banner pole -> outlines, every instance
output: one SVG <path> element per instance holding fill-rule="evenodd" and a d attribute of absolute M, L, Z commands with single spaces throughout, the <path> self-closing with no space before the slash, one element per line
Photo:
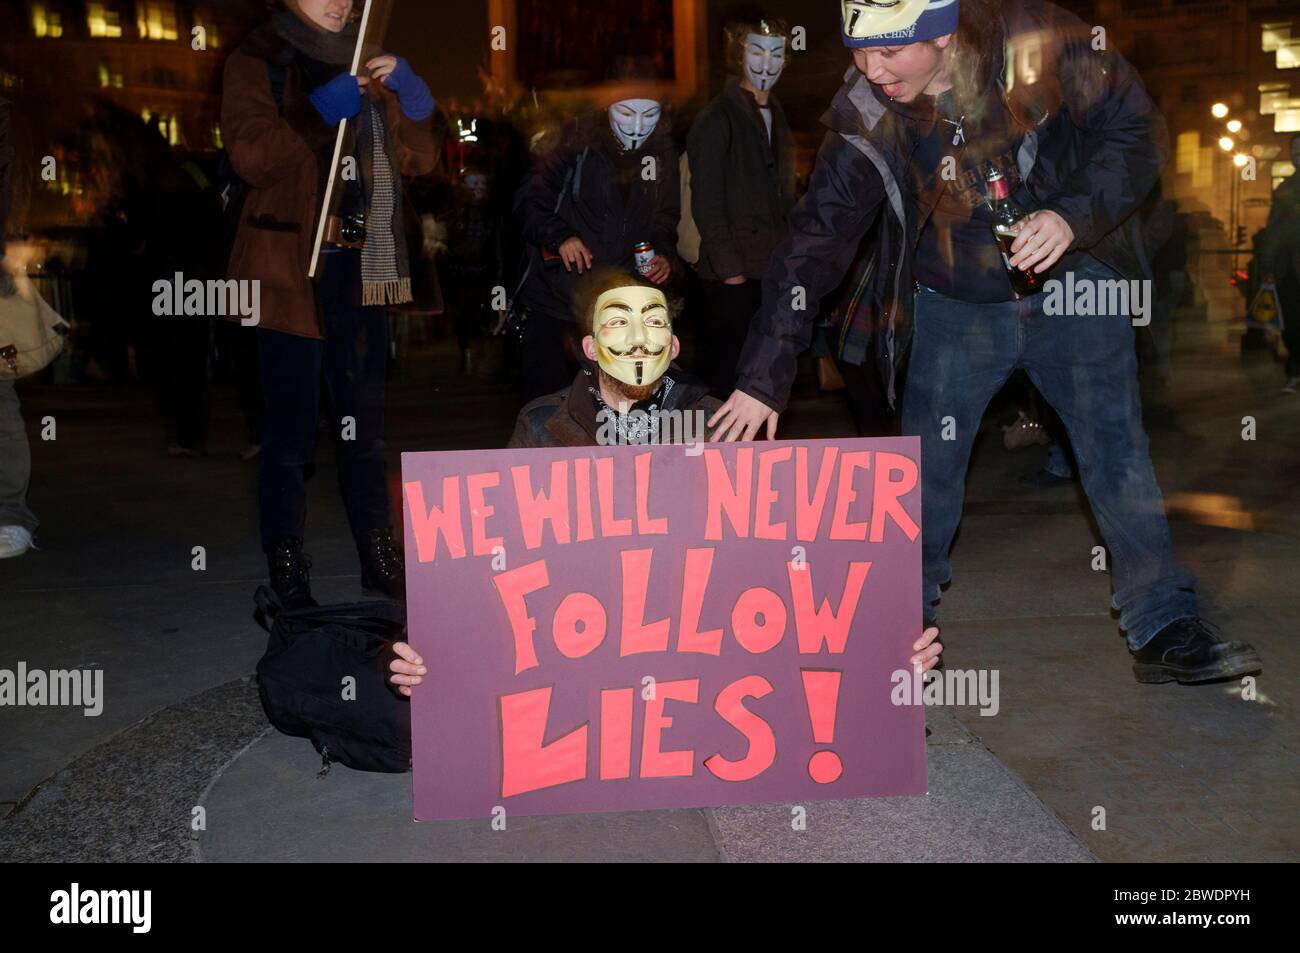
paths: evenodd
<path fill-rule="evenodd" d="M 339 124 L 329 173 L 326 180 L 326 189 L 320 213 L 308 275 L 311 278 L 315 278 L 324 237 L 327 219 L 332 202 L 335 180 L 344 142 L 348 120 L 344 119 Z M 351 75 L 355 76 L 359 73 L 361 55 L 364 48 L 367 30 L 374 0 L 366 0 L 361 20 L 358 38 L 351 66 Z"/>

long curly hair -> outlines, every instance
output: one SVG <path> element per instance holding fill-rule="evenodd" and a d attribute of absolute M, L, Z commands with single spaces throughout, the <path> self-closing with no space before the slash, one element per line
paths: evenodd
<path fill-rule="evenodd" d="M 953 87 L 953 100 L 959 112 L 975 125 L 979 124 L 988 105 L 988 99 L 985 95 L 988 85 L 997 79 L 994 73 L 1003 58 L 1004 27 L 999 0 L 961 0 L 951 76 Z"/>

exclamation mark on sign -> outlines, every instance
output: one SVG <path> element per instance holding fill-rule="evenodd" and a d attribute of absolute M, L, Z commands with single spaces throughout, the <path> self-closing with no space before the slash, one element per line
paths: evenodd
<path fill-rule="evenodd" d="M 815 743 L 828 745 L 833 743 L 834 739 L 837 704 L 842 672 L 833 670 L 800 669 Z M 818 783 L 825 784 L 838 780 L 842 772 L 842 763 L 835 751 L 823 750 L 813 754 L 808 765 L 809 776 Z"/>

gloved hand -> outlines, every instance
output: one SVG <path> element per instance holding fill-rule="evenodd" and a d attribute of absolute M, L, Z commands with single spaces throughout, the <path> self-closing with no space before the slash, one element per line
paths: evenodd
<path fill-rule="evenodd" d="M 396 55 L 393 69 L 381 78 L 384 85 L 396 93 L 403 113 L 406 117 L 414 121 L 422 121 L 433 114 L 436 104 L 425 81 L 416 74 L 405 58 Z"/>
<path fill-rule="evenodd" d="M 319 87 L 310 94 L 309 99 L 328 125 L 335 126 L 340 122 L 355 117 L 360 111 L 362 102 L 360 85 L 355 76 L 345 72 Z"/>

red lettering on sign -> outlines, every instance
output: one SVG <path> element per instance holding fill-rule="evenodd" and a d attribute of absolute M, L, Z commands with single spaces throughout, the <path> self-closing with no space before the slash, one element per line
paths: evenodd
<path fill-rule="evenodd" d="M 500 697 L 499 703 L 502 744 L 502 797 L 508 797 L 584 779 L 587 773 L 587 725 L 582 725 L 549 744 L 544 744 L 552 690 L 550 686 Z"/>
<path fill-rule="evenodd" d="M 417 561 L 421 563 L 431 562 L 435 560 L 438 539 L 443 537 L 451 559 L 463 558 L 466 554 L 461 513 L 458 477 L 450 476 L 443 479 L 442 506 L 426 506 L 421 482 L 409 482 L 404 485 L 412 531 L 416 541 Z"/>
<path fill-rule="evenodd" d="M 690 749 L 667 751 L 661 750 L 661 734 L 672 726 L 674 720 L 663 713 L 666 700 L 673 700 L 696 703 L 698 696 L 699 678 L 676 681 L 659 682 L 654 685 L 654 697 L 647 701 L 643 730 L 640 778 L 690 777 L 693 773 L 694 761 L 694 751 Z"/>
<path fill-rule="evenodd" d="M 748 740 L 748 751 L 744 757 L 734 762 L 716 753 L 704 761 L 705 767 L 720 780 L 736 782 L 752 780 L 773 764 L 776 757 L 776 740 L 771 726 L 763 719 L 746 708 L 743 701 L 747 698 L 761 699 L 774 690 L 768 679 L 758 675 L 750 675 L 733 682 L 718 694 L 714 707 L 718 714 L 741 733 Z"/>

